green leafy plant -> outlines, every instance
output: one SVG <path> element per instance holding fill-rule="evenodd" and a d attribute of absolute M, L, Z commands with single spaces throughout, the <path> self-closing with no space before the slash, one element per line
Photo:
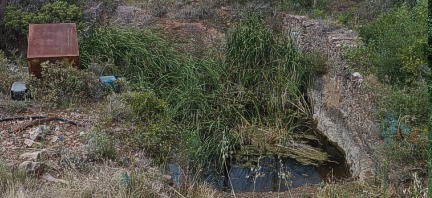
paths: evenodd
<path fill-rule="evenodd" d="M 329 4 L 329 0 L 281 0 L 278 2 L 281 10 L 285 10 L 299 12 L 311 12 L 312 16 L 316 17 L 321 18 L 325 16 L 325 10 L 327 10 Z"/>
<path fill-rule="evenodd" d="M 429 69 L 426 66 L 427 36 L 427 26 L 425 26 L 427 19 L 427 10 L 426 1 L 420 1 L 415 7 L 411 8 L 406 5 L 404 5 L 381 15 L 372 23 L 360 29 L 360 34 L 364 40 L 366 49 L 359 53 L 367 61 L 366 65 L 370 70 L 376 74 L 380 81 L 389 84 L 408 84 L 423 78 L 424 80 L 429 73 Z"/>
<path fill-rule="evenodd" d="M 5 8 L 4 23 L 4 27 L 13 32 L 13 33 L 24 34 L 28 33 L 28 25 L 32 23 L 78 23 L 83 21 L 83 16 L 82 12 L 79 7 L 67 3 L 63 1 L 57 1 L 43 5 L 41 9 L 37 11 L 33 12 L 27 12 L 21 9 L 14 7 L 9 6 Z"/>
<path fill-rule="evenodd" d="M 29 24 L 59 23 L 77 23 L 79 29 L 81 27 L 81 23 L 85 20 L 81 10 L 78 6 L 61 1 L 56 1 L 49 3 L 43 2 L 47 3 L 43 5 L 40 9 L 29 11 L 19 8 L 11 6 L 7 6 L 4 12 L 3 18 L 3 22 L 0 27 L 3 31 L 0 40 L 1 45 L 0 46 L 6 49 L 16 49 L 14 48 L 22 49 L 25 45 L 26 47 L 28 30 Z M 31 5 L 35 4 L 39 4 L 39 2 L 32 2 Z M 40 8 L 37 5 L 36 8 Z"/>
<path fill-rule="evenodd" d="M 309 69 L 302 63 L 307 62 L 311 66 L 316 63 L 323 63 L 325 60 L 303 61 L 304 57 L 294 47 L 291 41 L 272 31 L 261 18 L 255 15 L 240 20 L 228 34 L 226 51 L 217 53 L 225 56 L 194 57 L 177 49 L 170 41 L 153 30 L 145 30 L 132 27 L 118 27 L 92 26 L 82 31 L 80 40 L 81 46 L 80 52 L 82 65 L 89 65 L 93 62 L 104 63 L 109 62 L 111 72 L 127 78 L 135 92 L 109 96 L 107 102 L 107 114 L 110 118 L 105 120 L 108 124 L 100 127 L 119 125 L 125 127 L 118 132 L 108 129 L 101 129 L 118 136 L 123 145 L 138 149 L 142 149 L 158 163 L 165 163 L 172 160 L 177 161 L 186 169 L 191 161 L 195 167 L 207 166 L 211 163 L 222 170 L 221 166 L 232 151 L 240 150 L 244 142 L 241 135 L 233 136 L 240 131 L 238 126 L 253 126 L 271 131 L 272 140 L 268 141 L 264 138 L 253 139 L 262 144 L 276 144 L 287 145 L 291 142 L 290 134 L 311 132 L 312 126 L 310 110 L 304 95 L 308 85 L 308 80 L 314 69 Z M 250 136 L 254 138 L 264 134 L 262 130 Z"/>
<path fill-rule="evenodd" d="M 148 156 L 152 157 L 157 163 L 162 163 L 167 161 L 172 153 L 171 150 L 174 146 L 179 144 L 173 139 L 177 139 L 175 133 L 171 128 L 172 124 L 170 120 L 166 118 L 167 103 L 164 101 L 158 98 L 152 92 L 129 92 L 116 95 L 108 95 L 105 112 L 108 118 L 103 121 L 111 127 L 111 123 L 118 123 L 126 126 L 130 125 L 133 126 L 128 132 L 123 134 L 111 132 L 122 141 L 122 144 L 131 148 L 145 149 Z"/>
<path fill-rule="evenodd" d="M 8 114 L 13 114 L 20 113 L 26 110 L 28 106 L 25 101 L 9 101 L 8 103 L 7 101 L 5 108 L 5 112 Z"/>
<path fill-rule="evenodd" d="M 55 106 L 72 104 L 75 102 L 83 101 L 97 98 L 101 96 L 101 86 L 97 78 L 94 74 L 78 69 L 66 62 L 62 62 L 52 63 L 46 62 L 41 64 L 42 72 L 42 78 L 38 78 L 32 75 L 27 77 L 25 81 L 31 91 L 33 97 L 37 100 L 43 101 Z"/>
<path fill-rule="evenodd" d="M 86 139 L 87 148 L 86 153 L 87 160 L 94 161 L 99 161 L 107 159 L 115 160 L 117 152 L 116 149 L 115 145 L 116 143 L 114 138 L 110 136 L 101 132 L 93 132 L 91 133 L 87 134 Z"/>

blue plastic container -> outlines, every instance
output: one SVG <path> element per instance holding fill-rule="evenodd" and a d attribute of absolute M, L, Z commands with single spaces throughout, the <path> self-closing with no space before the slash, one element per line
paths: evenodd
<path fill-rule="evenodd" d="M 117 92 L 118 91 L 115 85 L 116 84 L 114 84 L 118 77 L 116 76 L 101 76 L 100 75 L 99 80 L 104 87 L 109 88 Z"/>

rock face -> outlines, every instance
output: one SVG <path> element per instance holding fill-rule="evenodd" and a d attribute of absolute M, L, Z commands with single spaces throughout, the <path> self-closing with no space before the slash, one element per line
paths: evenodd
<path fill-rule="evenodd" d="M 19 169 L 25 170 L 28 174 L 31 174 L 36 176 L 40 176 L 44 174 L 47 171 L 48 167 L 45 163 L 41 162 L 37 162 L 25 161 L 19 165 Z"/>
<path fill-rule="evenodd" d="M 154 17 L 145 10 L 143 10 L 137 7 L 131 6 L 118 6 L 115 12 L 113 17 L 111 18 L 111 22 L 112 24 L 125 25 L 129 25 L 131 24 L 141 26 L 149 25 L 155 22 L 156 18 Z"/>
<path fill-rule="evenodd" d="M 304 51 L 309 52 L 313 51 L 322 54 L 333 63 L 327 73 L 314 79 L 313 88 L 307 93 L 311 96 L 314 115 L 319 130 L 344 151 L 347 162 L 354 178 L 364 179 L 372 175 L 373 161 L 372 157 L 376 154 L 375 149 L 380 140 L 376 128 L 376 120 L 374 116 L 374 104 L 372 94 L 365 91 L 361 85 L 363 81 L 363 77 L 359 80 L 354 80 L 350 77 L 350 73 L 346 71 L 349 67 L 343 57 L 341 51 L 344 46 L 350 47 L 355 46 L 358 38 L 352 31 L 342 28 L 332 27 L 316 20 L 308 19 L 307 17 L 280 13 L 283 22 L 282 26 L 283 32 L 292 37 L 298 47 Z"/>
<path fill-rule="evenodd" d="M 21 154 L 19 158 L 20 159 L 36 161 L 45 160 L 43 159 L 48 159 L 48 155 L 46 151 L 45 150 L 41 150 L 41 151 L 30 152 Z"/>

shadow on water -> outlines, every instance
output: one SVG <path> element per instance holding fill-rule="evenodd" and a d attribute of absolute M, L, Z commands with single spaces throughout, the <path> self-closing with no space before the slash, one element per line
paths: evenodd
<path fill-rule="evenodd" d="M 227 190 L 233 190 L 236 192 L 258 192 L 281 191 L 285 191 L 291 188 L 299 187 L 308 184 L 318 184 L 320 181 L 320 175 L 314 167 L 310 165 L 306 166 L 299 163 L 294 160 L 286 158 L 281 158 L 277 156 L 266 156 L 264 157 L 260 157 L 258 164 L 255 166 L 250 167 L 238 166 L 236 162 L 231 162 L 231 167 L 229 171 L 229 182 Z"/>
<path fill-rule="evenodd" d="M 320 145 L 317 141 L 316 143 L 320 148 L 328 153 L 330 157 L 329 161 L 323 163 L 317 166 L 309 165 L 304 165 L 292 159 L 275 155 L 268 156 L 250 155 L 230 159 L 225 171 L 225 174 L 221 175 L 216 173 L 209 168 L 200 174 L 200 180 L 221 191 L 248 192 L 279 192 L 307 185 L 314 185 L 334 179 L 342 179 L 350 176 L 349 167 L 347 166 L 343 152 L 336 146 L 327 140 L 325 136 L 318 135 Z M 175 185 L 180 186 L 184 177 L 182 170 L 176 164 L 169 164 L 168 169 Z M 194 174 L 191 170 L 187 178 L 194 178 Z"/>

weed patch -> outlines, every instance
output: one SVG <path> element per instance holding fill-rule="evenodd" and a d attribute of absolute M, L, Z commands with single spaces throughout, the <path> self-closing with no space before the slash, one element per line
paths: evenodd
<path fill-rule="evenodd" d="M 67 63 L 60 62 L 54 63 L 44 62 L 46 63 L 41 64 L 42 70 L 42 78 L 38 78 L 32 75 L 26 78 L 26 84 L 29 85 L 32 95 L 35 99 L 46 103 L 53 106 L 65 106 L 101 97 L 101 88 L 97 78 L 94 74 L 78 69 Z"/>

